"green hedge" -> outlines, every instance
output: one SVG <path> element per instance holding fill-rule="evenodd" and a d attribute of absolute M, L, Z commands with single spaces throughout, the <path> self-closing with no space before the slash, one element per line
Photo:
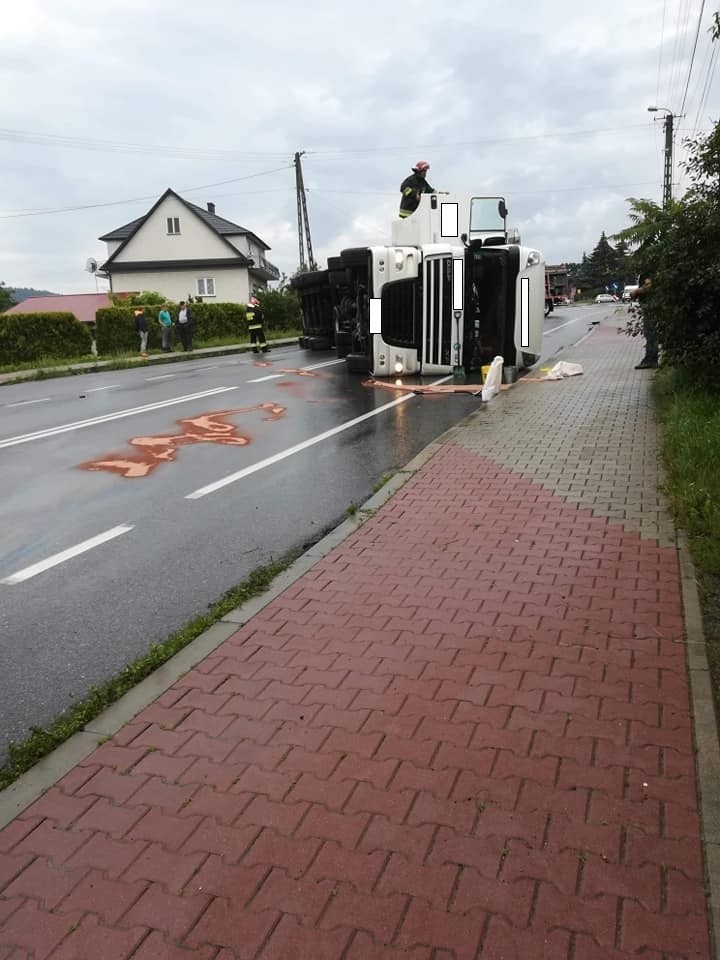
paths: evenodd
<path fill-rule="evenodd" d="M 193 344 L 200 347 L 203 342 L 214 338 L 231 336 L 245 341 L 248 337 L 244 304 L 194 303 L 190 305 L 194 320 Z M 112 307 L 99 309 L 96 313 L 97 345 L 98 353 L 103 355 L 137 350 L 139 346 L 138 336 L 135 327 L 134 307 Z M 149 349 L 162 347 L 161 328 L 158 320 L 159 306 L 153 305 L 144 309 L 149 332 L 148 345 Z M 170 304 L 168 308 L 173 320 L 177 320 L 178 308 L 177 304 Z M 173 335 L 179 341 L 178 328 L 174 328 Z"/>
<path fill-rule="evenodd" d="M 0 314 L 0 364 L 34 361 L 44 358 L 74 358 L 91 355 L 92 337 L 87 325 L 76 318 L 74 314 L 67 312 L 40 312 L 36 313 Z"/>
<path fill-rule="evenodd" d="M 193 340 L 195 347 L 215 338 L 234 337 L 241 342 L 249 340 L 245 305 L 236 303 L 201 302 L 190 304 L 194 320 Z M 131 352 L 138 349 L 138 336 L 135 329 L 134 307 L 117 306 L 99 309 L 96 314 L 96 331 L 98 353 L 104 355 L 122 352 Z M 301 325 L 299 302 L 294 292 L 266 291 L 258 295 L 265 314 L 265 328 L 268 334 L 275 330 L 299 329 Z M 161 307 L 155 304 L 144 308 L 149 332 L 148 348 L 161 348 L 161 331 L 158 316 Z M 170 303 L 168 308 L 173 320 L 177 321 L 178 305 Z M 176 327 L 173 332 L 174 339 L 179 340 L 179 334 Z"/>

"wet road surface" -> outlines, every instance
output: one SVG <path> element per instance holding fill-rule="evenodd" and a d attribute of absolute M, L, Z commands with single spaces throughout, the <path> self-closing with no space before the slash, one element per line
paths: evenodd
<path fill-rule="evenodd" d="M 285 347 L 259 358 L 246 355 L 185 362 L 167 369 L 143 368 L 14 385 L 0 390 L 0 658 L 3 665 L 0 704 L 0 763 L 5 759 L 8 741 L 24 739 L 31 724 L 47 724 L 66 706 L 203 611 L 258 566 L 317 539 L 345 516 L 349 505 L 363 503 L 382 474 L 400 468 L 432 440 L 479 406 L 471 396 L 415 397 L 367 387 L 331 355 Z M 604 308 L 562 308 L 546 318 L 545 355 L 571 358 L 566 349 L 587 332 L 590 320 Z"/>

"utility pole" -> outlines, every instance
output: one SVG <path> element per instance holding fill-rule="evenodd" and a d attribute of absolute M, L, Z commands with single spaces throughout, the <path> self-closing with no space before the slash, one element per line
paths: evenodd
<path fill-rule="evenodd" d="M 671 201 L 672 197 L 673 155 L 673 144 L 674 136 L 673 129 L 675 116 L 669 108 L 663 108 L 655 106 L 651 106 L 647 108 L 649 112 L 665 112 L 664 124 L 665 134 L 664 167 L 663 192 L 663 209 L 667 209 Z"/>
<path fill-rule="evenodd" d="M 307 246 L 308 260 L 310 270 L 316 269 L 312 248 L 306 194 L 304 185 L 301 162 L 304 151 L 295 153 L 294 161 L 296 180 L 299 256 L 299 264 L 301 269 L 306 268 L 304 242 Z"/>

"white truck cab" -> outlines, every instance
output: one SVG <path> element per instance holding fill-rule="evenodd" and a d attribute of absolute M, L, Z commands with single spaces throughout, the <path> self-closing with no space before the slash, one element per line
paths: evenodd
<path fill-rule="evenodd" d="M 392 222 L 390 243 L 345 250 L 328 264 L 327 278 L 318 276 L 315 291 L 311 274 L 298 286 L 304 318 L 320 315 L 313 305 L 324 282 L 332 289 L 333 319 L 332 339 L 340 355 L 347 357 L 349 367 L 381 377 L 448 374 L 461 368 L 474 371 L 500 354 L 506 366 L 525 367 L 535 362 L 541 351 L 545 303 L 545 263 L 540 251 L 521 245 L 518 236 L 507 229 L 507 210 L 504 198 L 461 194 L 424 194 L 412 216 Z"/>

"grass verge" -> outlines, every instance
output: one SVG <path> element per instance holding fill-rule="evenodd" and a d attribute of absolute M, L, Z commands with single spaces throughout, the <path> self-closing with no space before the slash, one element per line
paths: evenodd
<path fill-rule="evenodd" d="M 685 371 L 670 368 L 658 370 L 653 388 L 658 416 L 662 429 L 662 447 L 667 476 L 665 491 L 678 524 L 686 531 L 690 549 L 696 569 L 716 711 L 720 717 L 720 385 L 699 381 L 697 377 Z"/>
<path fill-rule="evenodd" d="M 100 686 L 91 687 L 86 696 L 71 705 L 46 727 L 32 727 L 30 734 L 23 742 L 9 744 L 8 761 L 0 770 L 0 790 L 4 789 L 35 765 L 38 761 L 82 729 L 107 708 L 228 613 L 268 589 L 274 579 L 294 561 L 299 554 L 295 551 L 267 565 L 257 568 L 239 585 L 209 606 L 208 612 L 198 617 L 160 643 L 153 644 L 146 653 Z"/>
<path fill-rule="evenodd" d="M 0 374 L 24 373 L 34 370 L 34 376 L 24 376 L 4 381 L 2 385 L 67 376 L 72 376 L 110 370 L 118 370 L 136 367 L 147 361 L 139 358 L 137 352 L 132 352 L 70 358 L 41 358 L 33 362 L 0 365 Z M 250 348 L 249 340 L 237 342 L 237 338 L 224 337 L 212 339 L 195 344 L 195 351 L 188 353 L 177 351 L 169 355 L 159 350 L 152 350 L 148 359 L 152 362 L 168 362 L 198 359 L 197 350 L 214 348 L 235 347 Z M 296 339 L 301 335 L 302 331 L 297 329 L 267 331 L 268 340 Z M 88 365 L 79 369 L 67 369 L 65 368 L 83 364 Z"/>

